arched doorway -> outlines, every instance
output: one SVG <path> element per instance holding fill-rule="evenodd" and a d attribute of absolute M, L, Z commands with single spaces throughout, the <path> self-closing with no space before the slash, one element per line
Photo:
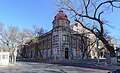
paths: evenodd
<path fill-rule="evenodd" d="M 68 52 L 68 48 L 65 48 L 65 59 L 69 59 Z"/>

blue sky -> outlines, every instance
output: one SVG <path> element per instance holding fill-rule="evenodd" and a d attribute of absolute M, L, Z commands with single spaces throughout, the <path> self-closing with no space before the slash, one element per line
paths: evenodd
<path fill-rule="evenodd" d="M 55 10 L 57 10 L 53 3 L 53 0 L 0 0 L 0 22 L 4 23 L 7 27 L 8 26 L 12 25 L 17 26 L 21 29 L 26 28 L 31 28 L 34 24 L 38 25 L 46 30 L 51 30 L 52 28 L 52 22 L 57 11 Z M 120 9 L 115 9 L 115 13 L 114 11 L 111 15 L 107 15 L 107 17 L 106 17 L 109 22 L 107 23 L 113 28 L 107 27 L 107 30 L 109 30 L 110 34 L 115 37 L 120 37 Z M 118 30 L 119 28 L 119 32 Z M 72 22 L 71 23 L 72 25 Z"/>
<path fill-rule="evenodd" d="M 12 25 L 19 26 L 20 30 L 22 28 L 31 28 L 33 24 L 40 25 L 38 26 L 45 28 L 43 29 L 50 30 L 52 27 L 52 23 L 54 15 L 55 9 L 51 0 L 0 0 L 0 22 L 4 23 L 4 24 L 9 26 Z"/>

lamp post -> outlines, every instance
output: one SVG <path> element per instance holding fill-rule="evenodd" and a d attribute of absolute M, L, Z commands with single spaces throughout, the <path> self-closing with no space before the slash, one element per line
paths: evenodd
<path fill-rule="evenodd" d="M 99 50 L 98 45 L 99 47 L 99 41 L 98 43 L 99 39 L 97 37 L 96 39 L 96 49 L 98 62 L 99 65 Z"/>
<path fill-rule="evenodd" d="M 99 65 L 99 47 L 98 49 L 99 43 L 99 38 L 96 37 L 96 49 L 97 55 L 98 63 Z M 93 25 L 93 29 L 97 35 L 97 30 L 96 26 Z"/>

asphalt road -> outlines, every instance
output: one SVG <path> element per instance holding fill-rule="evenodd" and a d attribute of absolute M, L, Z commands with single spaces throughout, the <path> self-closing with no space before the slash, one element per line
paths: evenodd
<path fill-rule="evenodd" d="M 28 62 L 17 62 L 14 64 L 12 64 L 8 66 L 0 66 L 0 73 L 106 73 L 109 71 L 105 70 L 93 69 L 80 67 L 68 66 L 63 66 L 59 64 L 54 64 L 42 63 Z"/>

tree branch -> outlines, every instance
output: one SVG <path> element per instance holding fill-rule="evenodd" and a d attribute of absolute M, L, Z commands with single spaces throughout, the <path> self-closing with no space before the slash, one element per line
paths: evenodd
<path fill-rule="evenodd" d="M 94 18 L 96 18 L 96 16 L 98 9 L 102 6 L 107 3 L 110 3 L 113 7 L 120 8 L 120 7 L 115 6 L 114 7 L 113 2 L 120 2 L 119 0 L 109 0 L 104 2 L 103 2 L 98 5 L 94 12 Z"/>
<path fill-rule="evenodd" d="M 84 5 L 86 14 L 88 17 L 88 7 L 90 3 L 90 0 L 88 0 L 87 4 L 86 5 L 85 0 L 83 0 Z"/>
<path fill-rule="evenodd" d="M 87 29 L 88 30 L 94 34 L 96 33 L 91 29 L 85 26 L 83 23 L 76 19 L 75 21 L 81 24 L 83 28 Z"/>
<path fill-rule="evenodd" d="M 100 20 L 101 14 L 104 12 L 102 11 L 101 11 L 98 16 L 99 21 Z"/>
<path fill-rule="evenodd" d="M 95 44 L 96 40 L 95 41 L 88 45 L 86 46 L 89 47 L 91 45 Z"/>

